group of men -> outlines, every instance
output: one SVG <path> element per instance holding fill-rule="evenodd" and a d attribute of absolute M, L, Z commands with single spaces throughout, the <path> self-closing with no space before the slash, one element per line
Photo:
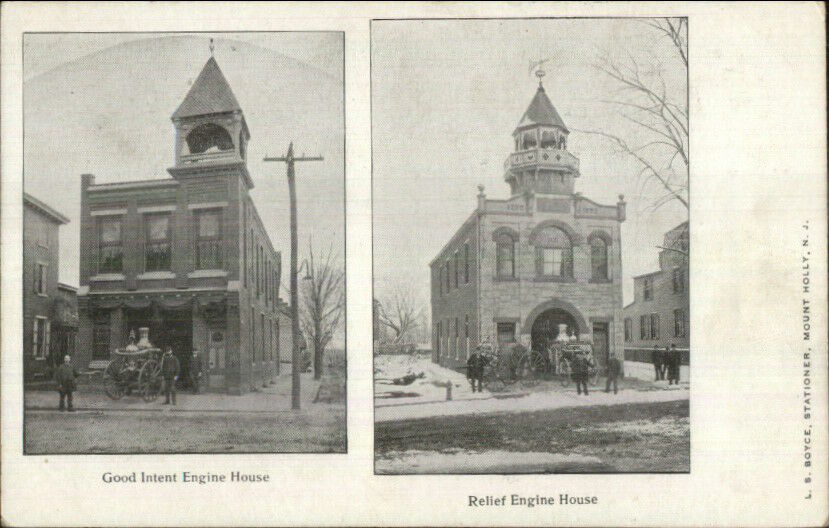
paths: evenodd
<path fill-rule="evenodd" d="M 571 362 L 571 378 L 575 381 L 578 394 L 588 395 L 588 381 L 590 368 L 597 366 L 591 352 L 577 351 Z M 487 358 L 482 352 L 482 346 L 476 346 L 467 362 L 467 377 L 471 383 L 473 393 L 483 391 L 483 381 L 485 368 L 488 362 Z M 605 392 L 609 392 L 612 384 L 614 394 L 618 394 L 618 379 L 622 371 L 621 361 L 616 356 L 612 356 L 608 359 L 607 370 L 607 378 Z"/>
<path fill-rule="evenodd" d="M 77 379 L 79 373 L 72 363 L 70 355 L 66 355 L 63 362 L 56 371 L 55 376 L 60 397 L 59 404 L 59 411 L 65 411 L 74 412 L 73 399 L 73 394 L 77 389 Z M 162 356 L 161 363 L 161 374 L 163 382 L 162 389 L 165 395 L 164 405 L 169 404 L 176 405 L 176 385 L 181 371 L 179 360 L 172 352 L 172 348 L 168 347 Z M 189 362 L 188 377 L 191 389 L 194 394 L 199 394 L 201 381 L 203 376 L 203 365 L 198 350 L 194 350 Z"/>
<path fill-rule="evenodd" d="M 680 376 L 681 356 L 674 343 L 669 346 L 666 346 L 664 351 L 659 349 L 655 344 L 652 354 L 652 360 L 655 371 L 655 381 L 666 380 L 666 373 L 669 384 L 679 384 Z"/>

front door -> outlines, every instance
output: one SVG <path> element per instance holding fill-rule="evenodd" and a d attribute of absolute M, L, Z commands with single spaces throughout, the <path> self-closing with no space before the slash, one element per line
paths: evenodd
<path fill-rule="evenodd" d="M 225 355 L 225 332 L 223 328 L 214 328 L 209 330 L 209 346 L 208 363 L 209 369 L 209 387 L 212 389 L 223 389 L 225 385 L 225 370 L 226 366 Z"/>
<path fill-rule="evenodd" d="M 593 323 L 593 335 L 594 357 L 600 366 L 606 366 L 609 358 L 608 323 Z"/>

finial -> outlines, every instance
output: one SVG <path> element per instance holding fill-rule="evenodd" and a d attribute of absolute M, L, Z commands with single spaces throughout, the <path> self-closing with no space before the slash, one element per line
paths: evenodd
<path fill-rule="evenodd" d="M 209 48 L 211 56 L 212 58 L 214 55 L 214 39 L 212 38 L 210 38 Z"/>
<path fill-rule="evenodd" d="M 479 195 L 483 195 L 484 193 L 485 188 L 484 185 L 478 183 L 477 188 L 479 192 Z"/>
<path fill-rule="evenodd" d="M 539 80 L 539 87 L 543 86 L 542 85 L 542 79 L 546 74 L 546 73 L 543 69 L 540 69 L 536 70 L 535 75 Z"/>

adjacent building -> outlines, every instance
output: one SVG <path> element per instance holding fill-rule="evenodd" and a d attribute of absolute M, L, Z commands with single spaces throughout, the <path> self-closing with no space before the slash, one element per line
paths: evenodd
<path fill-rule="evenodd" d="M 568 333 L 592 339 L 598 360 L 604 364 L 611 352 L 621 357 L 623 350 L 621 252 L 620 224 L 625 220 L 625 203 L 621 195 L 615 205 L 599 204 L 575 191 L 575 182 L 580 177 L 579 160 L 567 149 L 569 131 L 540 82 L 536 93 L 513 133 L 514 151 L 508 155 L 504 165 L 504 178 L 510 189 L 509 198 L 501 200 L 488 199 L 480 186 L 477 208 L 451 238 L 431 263 L 431 292 L 433 361 L 452 367 L 464 367 L 470 350 L 480 342 L 487 340 L 504 344 L 520 341 L 534 349 L 544 349 L 564 327 Z"/>
<path fill-rule="evenodd" d="M 50 206 L 31 195 L 24 193 L 23 200 L 23 355 L 24 378 L 28 381 L 50 379 L 55 368 L 67 354 L 73 354 L 75 335 L 78 323 L 75 288 L 59 283 L 59 226 L 69 223 L 69 219 Z"/>
<path fill-rule="evenodd" d="M 689 225 L 687 221 L 678 225 L 666 233 L 659 254 L 659 270 L 634 277 L 634 300 L 624 308 L 624 339 L 628 373 L 635 375 L 640 370 L 644 370 L 643 376 L 649 378 L 653 376 L 652 353 L 655 346 L 663 350 L 672 344 L 681 350 L 682 364 L 689 365 Z"/>
<path fill-rule="evenodd" d="M 254 184 L 248 171 L 246 146 L 251 136 L 242 109 L 214 58 L 210 57 L 172 118 L 175 129 L 175 165 L 167 170 L 172 178 L 98 184 L 91 174 L 82 175 L 81 234 L 79 305 L 79 364 L 93 367 L 104 365 L 114 349 L 124 346 L 131 331 L 148 326 L 151 343 L 160 348 L 170 347 L 179 358 L 185 380 L 193 348 L 202 352 L 208 389 L 240 395 L 272 381 L 279 369 L 280 320 L 285 321 L 278 294 L 281 274 L 281 255 L 274 247 L 249 195 Z"/>

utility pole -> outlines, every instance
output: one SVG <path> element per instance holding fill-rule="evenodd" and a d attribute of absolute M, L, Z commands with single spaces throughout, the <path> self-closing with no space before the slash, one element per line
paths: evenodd
<path fill-rule="evenodd" d="M 268 162 L 285 162 L 287 166 L 287 175 L 290 199 L 291 260 L 290 289 L 291 321 L 292 347 L 292 409 L 300 409 L 300 365 L 301 359 L 299 345 L 298 280 L 298 265 L 297 248 L 298 244 L 295 179 L 295 162 L 314 161 L 322 161 L 323 157 L 319 156 L 315 157 L 294 157 L 293 144 L 291 141 L 286 157 L 265 157 L 263 161 Z"/>

